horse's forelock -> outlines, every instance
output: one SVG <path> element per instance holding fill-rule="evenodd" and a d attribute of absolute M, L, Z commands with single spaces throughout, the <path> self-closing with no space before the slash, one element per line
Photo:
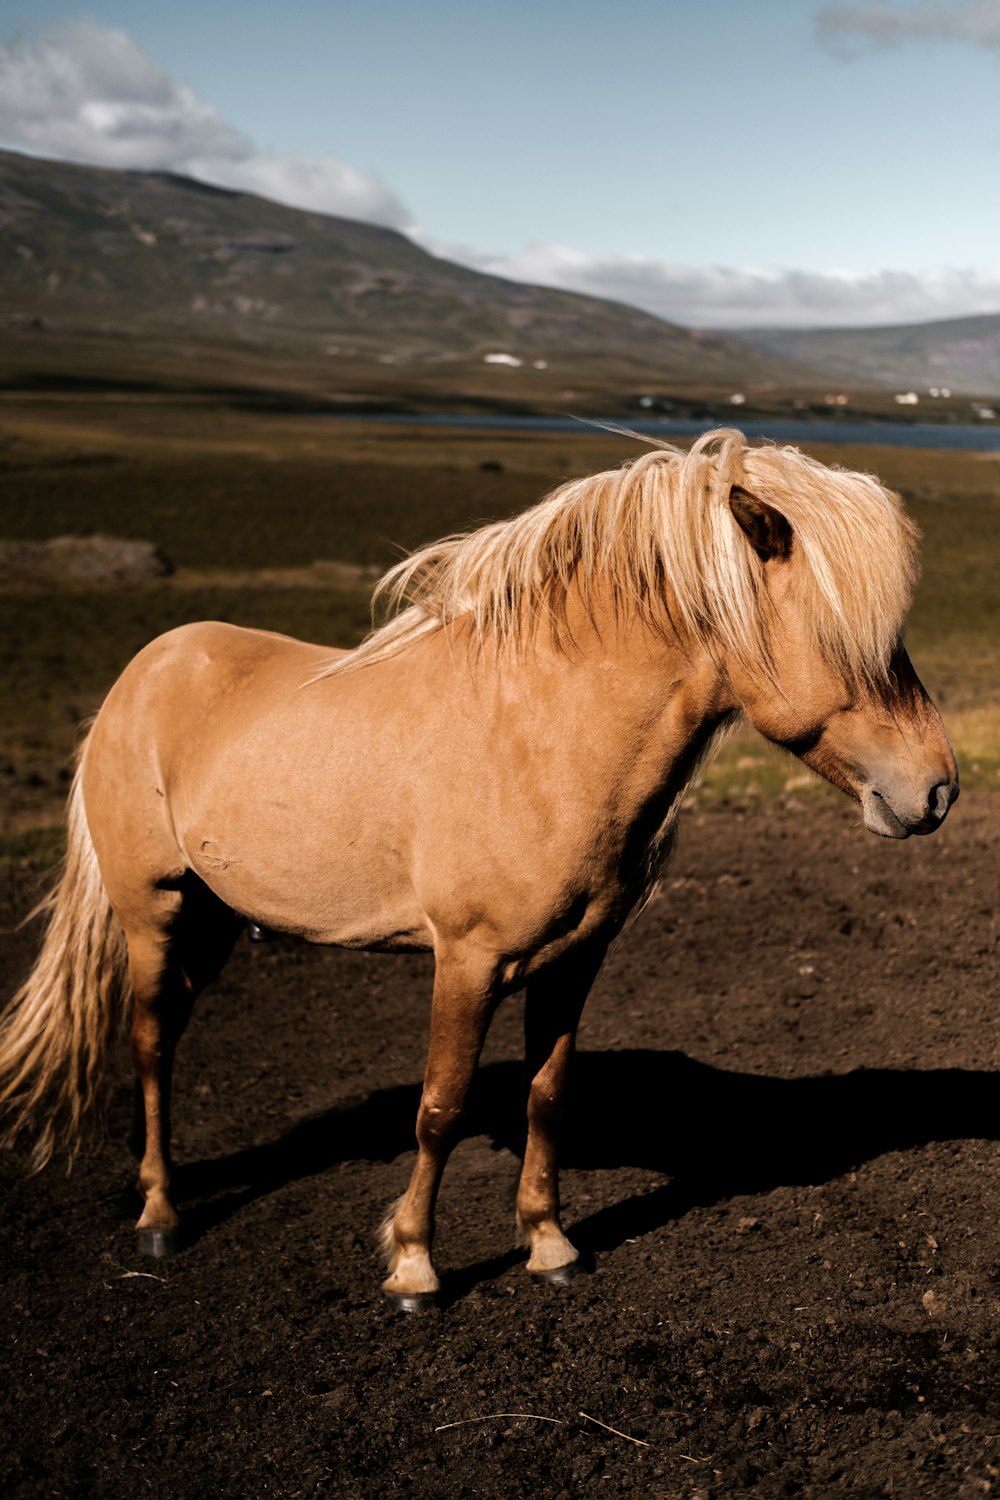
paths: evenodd
<path fill-rule="evenodd" d="M 761 447 L 747 450 L 745 465 L 748 487 L 786 516 L 806 566 L 799 586 L 804 616 L 811 621 L 820 645 L 848 676 L 870 682 L 883 681 L 911 599 L 917 574 L 916 553 L 918 533 L 897 496 L 871 475 L 823 465 L 792 448 Z"/>

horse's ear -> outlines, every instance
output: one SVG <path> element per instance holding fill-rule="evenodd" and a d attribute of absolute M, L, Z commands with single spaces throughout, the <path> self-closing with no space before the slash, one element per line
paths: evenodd
<path fill-rule="evenodd" d="M 778 511 L 737 484 L 730 489 L 729 503 L 732 514 L 762 561 L 787 558 L 791 551 L 793 535 L 787 519 Z"/>

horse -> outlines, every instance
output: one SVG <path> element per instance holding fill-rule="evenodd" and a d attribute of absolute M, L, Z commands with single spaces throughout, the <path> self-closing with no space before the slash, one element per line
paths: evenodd
<path fill-rule="evenodd" d="M 387 1296 L 408 1311 L 426 1305 L 440 1289 L 431 1258 L 436 1196 L 492 1015 L 505 996 L 526 989 L 527 1134 L 515 1212 L 532 1275 L 559 1285 L 578 1268 L 578 1253 L 560 1224 L 557 1145 L 579 1015 L 610 944 L 651 897 L 672 845 L 682 796 L 717 733 L 738 714 L 858 802 L 868 830 L 895 840 L 937 829 L 959 791 L 956 764 L 945 730 L 901 643 L 914 582 L 917 533 L 897 497 L 870 475 L 824 466 L 793 448 L 749 444 L 738 430 L 717 429 L 684 450 L 659 443 L 620 468 L 565 483 L 524 514 L 425 546 L 392 568 L 375 591 L 389 618 L 349 652 L 211 621 L 173 629 L 141 650 L 111 689 L 83 744 L 68 805 L 68 849 L 37 964 L 13 999 L 0 1029 L 0 1090 L 6 1144 L 31 1127 L 37 1167 L 61 1145 L 74 1155 L 85 1118 L 98 1107 L 113 1037 L 128 1014 L 141 1115 L 139 1250 L 160 1257 L 179 1248 L 179 1218 L 171 1193 L 170 1088 L 174 1054 L 199 992 L 219 973 L 244 926 L 365 950 L 430 950 L 435 960 L 429 1043 L 411 1179 L 383 1225 Z"/>

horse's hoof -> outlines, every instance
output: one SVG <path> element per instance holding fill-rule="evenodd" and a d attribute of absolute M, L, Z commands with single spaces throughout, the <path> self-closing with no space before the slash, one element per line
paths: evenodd
<path fill-rule="evenodd" d="M 420 1313 L 435 1309 L 438 1305 L 438 1294 L 433 1292 L 420 1292 L 416 1293 L 386 1293 L 388 1304 L 400 1311 L 407 1313 Z"/>
<path fill-rule="evenodd" d="M 176 1229 L 164 1230 L 140 1229 L 137 1232 L 138 1250 L 140 1254 L 158 1259 L 165 1259 L 176 1255 L 180 1249 L 180 1232 Z"/>
<path fill-rule="evenodd" d="M 547 1270 L 529 1272 L 532 1279 L 536 1283 L 559 1287 L 567 1286 L 583 1274 L 583 1268 L 577 1260 L 566 1265 Z"/>

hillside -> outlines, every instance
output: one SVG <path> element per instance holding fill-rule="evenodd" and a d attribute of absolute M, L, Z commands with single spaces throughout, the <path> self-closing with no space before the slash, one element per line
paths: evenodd
<path fill-rule="evenodd" d="M 110 341 L 116 358 L 130 340 L 241 349 L 246 353 L 325 362 L 332 372 L 354 361 L 446 368 L 498 351 L 565 370 L 599 371 L 622 378 L 712 386 L 799 380 L 802 372 L 727 335 L 686 330 L 624 305 L 479 274 L 429 254 L 398 232 L 360 222 L 304 211 L 164 173 L 105 170 L 0 152 L 0 325 L 19 350 L 51 346 L 55 334 L 66 348 L 82 337 Z"/>
<path fill-rule="evenodd" d="M 1000 313 L 926 323 L 875 327 L 805 330 L 765 329 L 741 331 L 737 336 L 760 353 L 809 364 L 848 386 L 925 390 L 931 385 L 973 394 L 1000 394 Z"/>

